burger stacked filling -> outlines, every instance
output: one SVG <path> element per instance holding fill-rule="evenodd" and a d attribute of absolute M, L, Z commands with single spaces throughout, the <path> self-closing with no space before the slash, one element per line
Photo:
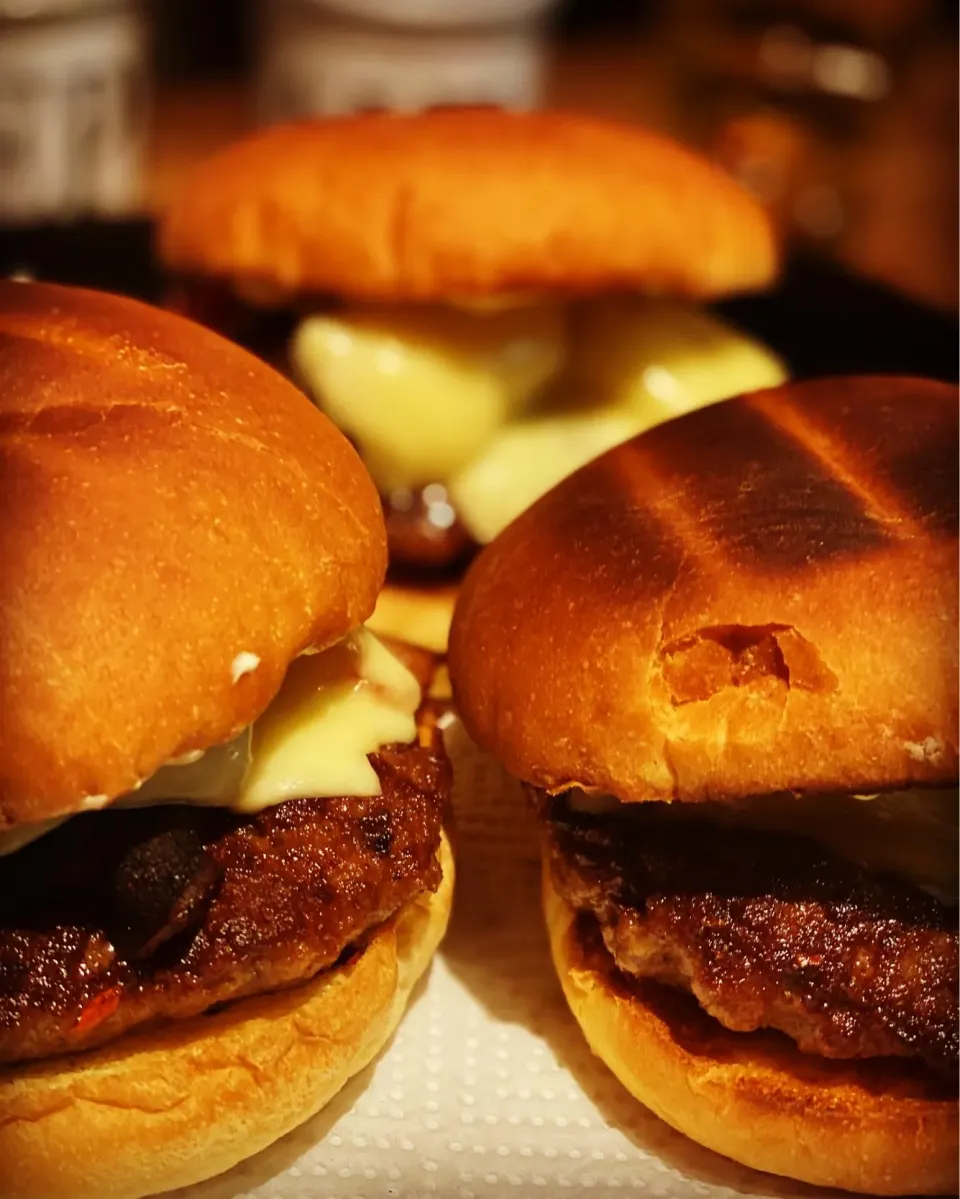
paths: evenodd
<path fill-rule="evenodd" d="M 958 1062 L 957 792 L 936 790 L 869 797 L 765 797 L 736 804 L 607 804 L 575 792 L 556 798 L 536 793 L 546 817 L 547 862 L 554 888 L 580 915 L 583 936 L 599 935 L 615 969 L 626 980 L 649 980 L 691 993 L 705 1013 L 736 1033 L 772 1028 L 792 1039 L 802 1052 L 832 1059 L 914 1058 L 955 1088 Z"/>
<path fill-rule="evenodd" d="M 604 297 L 566 302 L 522 295 L 479 298 L 441 305 L 337 306 L 251 289 L 243 299 L 225 287 L 190 281 L 179 301 L 188 313 L 238 339 L 296 379 L 358 447 L 383 499 L 393 566 L 430 571 L 457 570 L 537 498 L 589 460 L 656 423 L 739 393 L 783 382 L 784 367 L 770 351 L 701 308 L 678 301 L 635 297 Z"/>
<path fill-rule="evenodd" d="M 276 700 L 253 726 L 231 744 L 168 766 L 108 809 L 9 831 L 0 840 L 4 885 L 0 901 L 0 1062 L 20 1062 L 97 1046 L 131 1029 L 199 1014 L 227 1001 L 296 985 L 360 951 L 368 937 L 421 892 L 437 890 L 441 878 L 437 856 L 451 773 L 439 731 L 420 695 L 431 666 L 421 657 L 415 674 L 363 629 L 324 653 L 296 659 Z"/>

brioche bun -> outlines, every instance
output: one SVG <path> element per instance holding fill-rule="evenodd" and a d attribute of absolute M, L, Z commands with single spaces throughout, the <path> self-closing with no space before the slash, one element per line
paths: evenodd
<path fill-rule="evenodd" d="M 443 937 L 451 911 L 454 882 L 453 858 L 445 836 L 438 854 L 444 875 L 438 891 L 409 902 L 350 961 L 292 989 L 239 1001 L 218 1012 L 125 1038 L 91 1053 L 0 1071 L 0 1156 L 3 1199 L 130 1199 L 191 1184 L 222 1172 L 268 1146 L 316 1113 L 384 1047 L 395 1029 L 412 992 Z"/>
<path fill-rule="evenodd" d="M 958 1156 L 957 1103 L 945 1086 L 886 1058 L 867 1062 L 833 1061 L 803 1054 L 785 1036 L 731 1032 L 702 1012 L 691 997 L 655 984 L 627 987 L 601 943 L 596 946 L 579 935 L 576 911 L 555 891 L 544 863 L 543 904 L 553 960 L 569 1006 L 594 1052 L 638 1100 L 671 1126 L 706 1147 L 753 1168 L 828 1187 L 877 1195 L 939 1195 L 956 1193 Z"/>
<path fill-rule="evenodd" d="M 159 254 L 169 271 L 226 281 L 239 294 L 281 304 L 298 295 L 335 294 L 363 300 L 436 301 L 546 289 L 574 293 L 627 290 L 704 297 L 764 286 L 775 273 L 776 253 L 771 227 L 762 207 L 718 168 L 672 141 L 640 129 L 557 112 L 519 113 L 479 108 L 433 110 L 413 115 L 373 113 L 274 127 L 233 145 L 199 167 L 165 217 L 159 235 Z"/>
<path fill-rule="evenodd" d="M 451 630 L 449 660 L 456 702 L 470 736 L 522 780 L 542 789 L 595 788 L 625 801 L 726 799 L 785 791 L 861 791 L 955 782 L 958 762 L 957 657 L 957 390 L 943 383 L 907 378 L 844 378 L 788 385 L 709 407 L 660 426 L 605 455 L 556 487 L 517 520 L 475 560 L 463 585 Z"/>
<path fill-rule="evenodd" d="M 253 721 L 277 691 L 290 660 L 307 647 L 323 648 L 341 638 L 371 613 L 386 570 L 385 531 L 376 490 L 348 441 L 293 385 L 249 354 L 196 324 L 127 299 L 55 286 L 0 282 L 0 556 L 6 583 L 0 594 L 3 646 L 0 677 L 0 827 L 102 806 L 149 776 L 172 757 L 227 740 Z"/>

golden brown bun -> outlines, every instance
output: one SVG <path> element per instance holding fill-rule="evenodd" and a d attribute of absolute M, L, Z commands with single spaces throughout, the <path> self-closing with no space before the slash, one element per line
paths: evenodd
<path fill-rule="evenodd" d="M 374 613 L 366 623 L 375 632 L 398 638 L 440 654 L 446 654 L 451 619 L 459 589 L 458 584 L 439 584 L 435 586 L 388 583 L 380 593 Z"/>
<path fill-rule="evenodd" d="M 0 282 L 0 713 L 0 827 L 97 805 L 128 790 L 175 755 L 226 740 L 254 719 L 277 691 L 289 660 L 307 645 L 329 645 L 372 612 L 385 569 L 385 534 L 378 496 L 356 454 L 341 433 L 287 381 L 236 346 L 183 319 L 119 297 L 51 286 Z M 260 665 L 233 682 L 233 663 L 240 652 L 257 655 Z"/>
<path fill-rule="evenodd" d="M 763 286 L 775 272 L 777 249 L 763 208 L 720 170 L 671 141 L 643 130 L 561 113 L 515 114 L 491 108 L 435 110 L 415 115 L 375 113 L 283 126 L 261 132 L 223 151 L 197 169 L 160 228 L 159 252 L 169 270 L 232 281 L 241 293 L 329 293 L 374 300 L 439 300 L 533 289 L 584 292 L 625 289 L 705 297 Z"/>
<path fill-rule="evenodd" d="M 954 1194 L 957 1186 L 957 1102 L 933 1079 L 886 1059 L 860 1063 L 835 1061 L 804 1055 L 780 1035 L 732 1033 L 701 1011 L 692 999 L 655 984 L 630 990 L 611 970 L 612 961 L 602 948 L 587 944 L 578 934 L 575 911 L 556 893 L 544 869 L 543 900 L 553 960 L 568 1003 L 593 1050 L 635 1097 L 670 1125 L 704 1146 L 753 1168 L 797 1179 L 814 1185 L 879 1195 Z"/>
<path fill-rule="evenodd" d="M 943 383 L 899 378 L 847 378 L 786 386 L 713 406 L 661 426 L 614 450 L 558 486 L 518 519 L 475 561 L 464 582 L 451 630 L 449 660 L 455 698 L 469 734 L 523 780 L 548 789 L 579 783 L 627 800 L 728 798 L 788 790 L 855 791 L 953 781 L 957 774 L 957 390 Z"/>
<path fill-rule="evenodd" d="M 438 891 L 410 901 L 355 959 L 296 989 L 241 1001 L 217 1013 L 130 1038 L 91 1053 L 0 1072 L 0 1195 L 5 1199 L 129 1199 L 190 1184 L 219 1173 L 260 1151 L 319 1111 L 389 1041 L 413 989 L 445 933 L 452 904 L 455 866 L 446 837 L 439 852 L 444 878 Z"/>

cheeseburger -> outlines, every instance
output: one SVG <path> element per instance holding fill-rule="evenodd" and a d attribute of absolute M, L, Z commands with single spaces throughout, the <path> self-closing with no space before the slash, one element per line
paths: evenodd
<path fill-rule="evenodd" d="M 553 958 L 570 1008 L 595 1052 L 644 1105 L 699 1143 L 752 1167 L 822 1186 L 883 1195 L 954 1193 L 957 1183 L 957 620 L 957 390 L 944 384 L 902 377 L 822 380 L 749 395 L 669 422 L 609 452 L 543 497 L 481 554 L 466 577 L 451 630 L 450 673 L 466 730 L 525 784 L 542 817 L 544 905 Z"/>
<path fill-rule="evenodd" d="M 406 592 L 391 590 L 378 618 L 401 623 L 435 645 L 445 644 L 453 591 L 449 585 L 427 599 L 421 583 L 457 579 L 467 559 L 540 494 L 594 456 L 664 418 L 783 378 L 783 367 L 770 352 L 708 314 L 700 302 L 766 285 L 775 273 L 777 250 L 761 206 L 709 162 L 651 132 L 560 113 L 517 114 L 491 108 L 434 110 L 415 115 L 367 114 L 273 128 L 225 150 L 198 169 L 161 225 L 158 249 L 187 311 L 281 363 L 357 445 L 384 499 L 393 578 L 406 580 Z"/>
<path fill-rule="evenodd" d="M 451 780 L 440 737 L 421 698 L 422 654 L 407 665 L 366 629 L 387 564 L 385 534 L 377 493 L 349 442 L 295 388 L 249 354 L 181 318 L 117 297 L 51 286 L 0 283 L 0 714 L 0 1195 L 22 1199 L 133 1197 L 178 1187 L 220 1172 L 267 1145 L 315 1112 L 385 1044 L 444 930 L 451 904 L 452 866 L 441 826 Z"/>

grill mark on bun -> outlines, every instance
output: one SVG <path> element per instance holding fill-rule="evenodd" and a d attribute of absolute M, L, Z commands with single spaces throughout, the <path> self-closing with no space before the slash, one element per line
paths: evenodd
<path fill-rule="evenodd" d="M 689 551 L 697 555 L 701 542 L 713 550 L 719 542 L 729 562 L 715 562 L 719 570 L 729 565 L 772 573 L 878 549 L 891 539 L 891 530 L 869 510 L 860 494 L 807 444 L 795 439 L 747 402 L 717 405 L 702 412 L 695 436 L 691 436 L 686 420 L 664 428 L 662 438 L 632 443 L 628 454 L 642 453 L 655 466 L 657 481 L 655 511 L 680 531 Z"/>
<path fill-rule="evenodd" d="M 872 415 L 874 444 L 864 446 L 861 426 L 864 414 L 857 406 L 844 401 L 842 380 L 837 380 L 838 394 L 827 418 L 816 403 L 801 407 L 786 402 L 774 392 L 763 392 L 747 398 L 745 402 L 815 457 L 861 501 L 871 516 L 893 536 L 914 536 L 931 523 L 944 531 L 956 525 L 958 478 L 957 437 L 936 436 L 925 422 L 905 420 L 883 402 L 882 386 Z"/>
<path fill-rule="evenodd" d="M 637 497 L 640 487 L 647 491 L 651 477 L 650 465 L 638 448 L 631 445 L 631 453 L 607 457 L 581 471 L 581 482 L 572 501 L 569 489 L 562 487 L 544 497 L 544 531 L 549 538 L 551 563 L 556 563 L 560 578 L 566 573 L 567 564 L 576 561 L 578 572 L 603 579 L 604 586 L 619 595 L 628 595 L 631 605 L 654 599 L 665 590 L 676 586 L 693 540 L 692 525 L 683 522 L 681 509 L 674 509 L 668 522 L 659 505 L 655 509 L 636 499 L 624 505 L 624 496 Z M 611 553 L 611 520 L 617 524 L 615 544 Z"/>
<path fill-rule="evenodd" d="M 470 736 L 523 780 L 551 790 L 584 785 L 634 803 L 657 798 L 705 799 L 795 789 L 866 791 L 956 779 L 957 692 L 956 466 L 957 390 L 943 383 L 905 378 L 845 378 L 806 382 L 716 405 L 658 427 L 596 460 L 532 506 L 477 558 L 465 579 L 450 636 L 450 670 L 457 705 Z"/>
<path fill-rule="evenodd" d="M 860 380 L 837 379 L 830 382 L 830 404 L 821 384 L 808 389 L 811 393 L 799 407 L 806 424 L 816 423 L 856 464 L 856 475 L 889 510 L 895 520 L 909 525 L 911 533 L 925 531 L 955 535 L 958 521 L 958 409 L 955 389 L 953 403 L 943 405 L 940 422 L 923 418 L 931 403 L 946 393 L 946 385 L 929 380 L 874 377 L 868 381 L 875 401 L 869 413 L 870 436 L 863 436 L 864 409 L 856 400 Z M 903 401 L 904 389 L 909 389 L 910 402 Z"/>

